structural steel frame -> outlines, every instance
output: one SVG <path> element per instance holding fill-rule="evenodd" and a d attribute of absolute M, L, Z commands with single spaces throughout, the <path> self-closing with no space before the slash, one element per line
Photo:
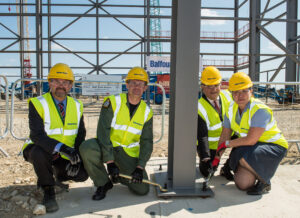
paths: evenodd
<path fill-rule="evenodd" d="M 0 69 L 15 69 L 20 70 L 20 78 L 23 78 L 24 66 L 24 54 L 30 53 L 35 55 L 35 65 L 31 67 L 36 71 L 34 77 L 38 79 L 42 78 L 52 65 L 52 56 L 59 54 L 72 54 L 85 62 L 89 66 L 70 66 L 75 69 L 86 69 L 88 74 L 97 73 L 109 74 L 111 69 L 128 69 L 132 66 L 106 66 L 112 61 L 123 55 L 140 55 L 140 65 L 146 67 L 146 55 L 159 55 L 150 51 L 150 42 L 172 42 L 169 38 L 165 37 L 157 38 L 150 36 L 150 19 L 154 18 L 163 19 L 171 19 L 171 15 L 150 15 L 150 8 L 171 9 L 172 5 L 150 6 L 150 0 L 141 1 L 140 5 L 118 4 L 109 4 L 109 0 L 87 0 L 87 4 L 63 3 L 51 3 L 51 0 L 44 1 L 38 0 L 33 3 L 29 3 L 25 0 L 19 0 L 19 3 L 1 2 L 0 6 L 10 6 L 14 7 L 18 5 L 20 9 L 17 13 L 8 13 L 0 12 L 0 18 L 2 19 L 9 16 L 18 17 L 20 21 L 19 29 L 19 33 L 14 32 L 11 28 L 0 21 L 0 25 L 9 31 L 14 36 L 0 37 L 0 40 L 14 40 L 10 44 L 0 49 L 0 53 L 14 53 L 19 54 L 20 60 L 20 65 L 0 66 Z M 221 70 L 234 72 L 248 68 L 250 76 L 254 80 L 259 81 L 260 64 L 281 57 L 285 57 L 278 69 L 282 69 L 285 64 L 287 81 L 296 81 L 299 77 L 297 74 L 300 65 L 299 56 L 297 49 L 297 44 L 300 48 L 300 37 L 297 33 L 297 25 L 300 21 L 297 16 L 298 12 L 298 0 L 283 0 L 270 7 L 270 0 L 267 1 L 261 11 L 261 0 L 248 1 L 234 0 L 234 7 L 200 7 L 203 9 L 222 10 L 233 11 L 234 15 L 232 17 L 208 16 L 201 16 L 200 20 L 229 20 L 234 21 L 234 29 L 235 35 L 234 39 L 206 39 L 200 38 L 200 43 L 233 43 L 234 48 L 232 53 L 216 52 L 202 52 L 200 47 L 200 53 L 204 56 L 228 56 L 233 58 L 233 66 L 220 66 Z M 64 31 L 79 20 L 87 17 L 97 18 L 95 24 L 96 34 L 94 38 L 74 37 L 59 37 L 58 34 Z M 118 22 L 135 35 L 137 38 L 113 38 L 107 39 L 100 36 L 99 19 L 110 18 Z M 96 42 L 96 51 L 84 50 L 73 50 L 59 42 L 61 40 L 92 40 Z M 101 51 L 98 44 L 105 40 L 116 41 L 133 41 L 135 44 L 122 51 Z M 266 26 L 274 22 L 286 22 L 286 45 L 282 45 L 273 34 L 267 31 Z M 260 51 L 260 41 L 261 33 L 278 46 L 285 54 L 262 54 Z M 24 31 L 24 16 L 35 17 L 36 24 L 35 29 L 35 37 L 26 38 Z M 120 19 L 121 18 L 144 19 L 144 31 L 143 36 Z M 74 19 L 55 33 L 52 32 L 51 23 L 53 17 L 66 17 Z M 144 8 L 144 14 L 124 14 L 110 13 L 109 8 L 117 8 L 121 9 L 132 8 Z M 75 7 L 88 8 L 82 13 L 52 13 L 53 7 Z M 266 13 L 276 9 L 286 3 L 286 11 L 274 18 L 265 18 Z M 249 32 L 239 37 L 238 35 L 239 21 L 248 21 L 250 25 Z M 238 43 L 247 38 L 249 39 L 249 53 L 238 53 Z M 24 43 L 25 40 L 31 40 L 35 41 L 35 48 L 25 52 Z M 245 7 L 247 2 L 249 6 L 249 17 L 240 17 L 239 12 L 240 8 Z M 105 62 L 100 64 L 99 60 L 101 55 L 115 55 Z M 238 65 L 238 57 L 249 57 L 249 63 Z M 96 56 L 94 63 L 83 56 L 85 54 L 91 54 Z M 64 49 L 64 51 L 54 51 L 52 48 L 52 42 Z M 25 13 L 24 6 L 31 7 L 35 7 L 35 13 L 29 12 Z M 19 49 L 15 50 L 9 49 L 18 42 L 20 45 Z M 43 41 L 47 41 L 49 48 L 42 48 Z M 42 35 L 43 28 L 47 28 L 47 37 Z M 42 22 L 43 19 L 47 20 L 47 26 L 43 27 Z M 163 55 L 170 55 L 170 51 L 167 51 L 159 53 Z M 45 57 L 44 53 L 47 57 L 47 62 L 45 65 L 43 59 Z M 271 77 L 274 79 L 280 70 Z M 136 48 L 140 48 L 139 51 L 131 51 Z M 261 59 L 264 56 L 269 58 Z"/>

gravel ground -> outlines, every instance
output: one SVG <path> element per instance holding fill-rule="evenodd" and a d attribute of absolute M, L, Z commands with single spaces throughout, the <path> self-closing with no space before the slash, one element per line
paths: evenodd
<path fill-rule="evenodd" d="M 22 156 L 18 156 L 23 142 L 15 139 L 9 133 L 4 139 L 0 139 L 0 145 L 11 157 L 5 157 L 1 151 L 0 154 L 0 217 L 33 217 L 33 208 L 42 200 L 42 192 L 36 188 L 36 177 L 31 164 L 24 161 Z M 288 140 L 295 139 L 300 139 L 300 111 L 297 107 L 285 106 L 285 110 L 274 111 L 274 115 L 280 128 Z M 95 137 L 98 117 L 100 109 L 101 102 L 94 102 L 91 100 L 84 100 L 85 108 L 84 114 L 87 131 L 87 138 Z M 16 111 L 14 114 L 14 132 L 17 137 L 27 137 L 28 133 L 27 107 L 26 103 L 16 101 Z M 165 128 L 162 140 L 154 145 L 153 157 L 165 157 L 169 154 L 167 145 L 168 139 L 168 114 L 164 123 Z M 162 119 L 160 113 L 160 107 L 154 105 L 154 141 L 159 140 L 161 133 L 161 127 Z M 282 162 L 282 164 L 300 164 L 300 155 L 295 145 L 290 144 L 291 148 L 287 156 Z M 5 127 L 4 105 L 1 105 L 0 125 L 2 134 Z M 57 198 L 63 198 L 63 195 L 58 194 Z M 58 187 L 57 192 L 63 192 Z"/>

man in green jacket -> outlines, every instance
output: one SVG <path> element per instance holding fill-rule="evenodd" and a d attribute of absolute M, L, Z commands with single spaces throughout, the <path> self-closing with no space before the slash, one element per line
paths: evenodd
<path fill-rule="evenodd" d="M 148 76 L 145 70 L 139 67 L 134 67 L 128 73 L 126 80 L 126 86 L 128 90 L 127 94 L 123 93 L 119 95 L 113 95 L 104 99 L 98 123 L 97 132 L 97 138 L 90 139 L 82 143 L 80 147 L 80 153 L 82 157 L 84 165 L 89 175 L 93 181 L 97 189 L 92 198 L 94 200 L 100 200 L 105 198 L 107 191 L 113 187 L 113 183 L 120 182 L 125 185 L 134 193 L 140 195 L 146 195 L 149 191 L 149 184 L 142 184 L 142 180 L 148 178 L 145 168 L 147 162 L 150 158 L 153 148 L 153 114 L 151 108 L 141 99 L 144 91 L 147 90 Z M 119 173 L 133 176 L 131 181 L 119 177 Z M 107 172 L 104 164 L 105 162 L 107 166 Z"/>

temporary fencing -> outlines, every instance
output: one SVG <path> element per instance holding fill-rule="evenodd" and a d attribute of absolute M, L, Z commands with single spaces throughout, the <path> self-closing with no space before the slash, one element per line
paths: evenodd
<path fill-rule="evenodd" d="M 300 82 L 254 82 L 253 91 L 254 97 L 258 98 L 271 108 L 278 123 L 279 127 L 283 132 L 289 143 L 289 149 L 296 145 L 297 150 L 300 154 L 300 140 L 298 140 L 300 135 L 300 101 L 299 88 Z M 3 79 L 5 83 L 5 105 L 0 105 L 5 107 L 5 115 L 6 121 L 5 130 L 0 132 L 3 134 L 0 137 L 2 139 L 7 136 L 9 130 L 12 137 L 18 140 L 27 141 L 29 134 L 28 123 L 17 125 L 14 123 L 16 97 L 15 98 L 17 84 L 25 81 L 38 82 L 48 82 L 44 79 L 18 79 L 13 83 L 11 91 L 11 106 L 9 112 L 9 96 L 8 83 L 6 77 L 0 74 L 0 79 Z M 161 118 L 161 129 L 160 134 L 154 142 L 157 143 L 161 141 L 164 135 L 165 112 L 168 105 L 165 90 L 160 84 L 154 83 L 149 83 L 148 86 L 156 86 L 162 90 L 163 102 L 159 107 L 161 108 L 158 114 Z M 97 118 L 94 117 L 86 118 L 88 122 L 86 126 L 88 131 L 95 131 L 97 120 L 99 115 L 96 113 Z M 99 114 L 100 106 L 95 105 L 100 103 L 99 96 L 92 96 L 91 102 L 83 104 L 87 108 L 94 106 Z M 121 82 L 86 80 L 76 80 L 73 84 L 82 83 L 119 83 Z M 7 157 L 8 153 L 4 149 L 0 147 L 0 151 Z M 71 94 L 77 97 L 83 97 L 72 91 Z M 96 97 L 97 97 L 95 103 L 92 99 Z M 22 107 L 18 105 L 18 111 Z M 100 96 L 102 100 L 104 96 Z M 18 129 L 20 132 L 16 133 Z M 27 108 L 24 109 L 26 112 Z M 92 126 L 95 128 L 90 128 Z"/>
<path fill-rule="evenodd" d="M 10 122 L 10 132 L 11 134 L 15 139 L 25 141 L 29 139 L 28 134 L 25 136 L 20 136 L 15 133 L 14 123 L 15 101 L 15 97 L 16 87 L 19 82 L 29 81 L 34 82 L 47 82 L 47 80 L 43 79 L 18 79 L 13 83 L 12 88 L 11 101 Z M 164 130 L 165 110 L 166 98 L 165 89 L 159 84 L 153 83 L 149 83 L 148 86 L 155 86 L 159 87 L 162 91 L 163 99 L 161 107 L 161 112 L 162 122 L 161 129 L 161 133 L 158 139 L 153 142 L 157 143 L 162 140 L 164 134 Z M 75 80 L 74 83 L 93 83 L 115 84 L 117 83 L 126 84 L 123 82 L 103 81 L 91 80 Z"/>
<path fill-rule="evenodd" d="M 3 93 L 5 98 L 5 115 L 6 119 L 5 130 L 4 129 L 3 133 L 0 133 L 1 135 L 0 134 L 0 139 L 2 139 L 7 136 L 7 134 L 9 130 L 9 105 L 8 88 L 8 82 L 7 78 L 3 75 L 0 75 L 0 79 L 1 77 L 4 81 L 5 85 L 5 93 Z M 4 155 L 8 157 L 9 155 L 0 145 L 0 150 Z"/>

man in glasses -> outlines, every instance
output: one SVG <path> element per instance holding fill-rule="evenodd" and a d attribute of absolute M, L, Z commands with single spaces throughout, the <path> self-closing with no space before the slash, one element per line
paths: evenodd
<path fill-rule="evenodd" d="M 212 160 L 214 159 L 218 145 L 219 138 L 221 134 L 222 130 L 222 121 L 232 99 L 231 94 L 227 90 L 221 91 L 221 82 L 222 78 L 220 72 L 216 67 L 212 66 L 207 66 L 203 71 L 201 77 L 201 85 L 202 95 L 198 102 L 198 128 L 197 139 L 198 141 L 197 150 L 200 160 L 199 169 L 203 176 L 207 177 L 212 169 Z M 226 161 L 225 165 L 221 168 L 221 175 L 232 181 L 233 177 L 229 167 L 229 161 Z"/>
<path fill-rule="evenodd" d="M 79 145 L 85 140 L 86 132 L 83 119 L 83 105 L 80 101 L 68 96 L 67 95 L 71 89 L 74 81 L 74 76 L 70 67 L 66 64 L 58 63 L 51 68 L 48 75 L 49 91 L 43 95 L 29 100 L 29 118 L 30 140 L 25 143 L 23 147 L 23 155 L 26 161 L 32 162 L 37 178 L 37 185 L 43 189 L 44 193 L 43 203 L 47 212 L 55 212 L 59 208 L 55 198 L 55 192 L 54 185 L 63 181 L 70 180 L 79 182 L 84 181 L 89 177 L 83 166 L 79 153 Z"/>
<path fill-rule="evenodd" d="M 150 157 L 153 149 L 153 114 L 151 108 L 141 99 L 144 91 L 146 91 L 149 80 L 147 73 L 143 68 L 135 67 L 128 72 L 126 79 L 126 86 L 129 92 L 110 96 L 104 99 L 98 123 L 97 132 L 97 138 L 84 141 L 80 147 L 80 153 L 83 159 L 84 165 L 89 175 L 97 188 L 96 192 L 92 197 L 93 200 L 101 200 L 105 198 L 106 192 L 112 188 L 114 183 L 120 182 L 128 187 L 130 191 L 138 195 L 146 195 L 149 191 L 149 185 L 142 183 L 142 179 L 148 179 L 147 173 L 145 169 L 146 164 Z M 119 177 L 119 173 L 133 176 L 131 181 Z M 107 172 L 104 164 L 105 162 L 107 166 Z"/>

